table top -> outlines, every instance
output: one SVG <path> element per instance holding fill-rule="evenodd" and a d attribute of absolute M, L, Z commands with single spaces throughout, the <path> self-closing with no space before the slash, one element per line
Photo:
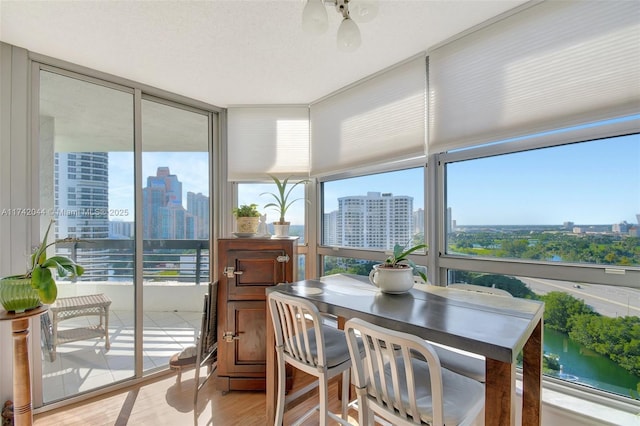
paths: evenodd
<path fill-rule="evenodd" d="M 324 277 L 317 280 L 306 280 L 267 288 L 266 292 L 276 291 L 305 298 L 315 304 L 320 311 L 346 318 L 358 317 L 381 326 L 410 333 L 432 341 L 482 355 L 499 361 L 513 363 L 541 318 L 545 309 L 542 302 L 428 285 L 416 285 L 408 292 L 400 295 L 382 293 L 363 276 L 338 274 Z"/>

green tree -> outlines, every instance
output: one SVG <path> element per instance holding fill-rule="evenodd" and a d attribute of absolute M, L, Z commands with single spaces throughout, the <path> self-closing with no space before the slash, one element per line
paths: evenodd
<path fill-rule="evenodd" d="M 572 316 L 584 314 L 597 316 L 598 314 L 589 306 L 582 301 L 564 292 L 555 291 L 542 296 L 542 299 L 545 303 L 545 309 L 544 320 L 547 327 L 560 331 L 564 333 L 568 333 L 571 325 L 570 320 Z"/>

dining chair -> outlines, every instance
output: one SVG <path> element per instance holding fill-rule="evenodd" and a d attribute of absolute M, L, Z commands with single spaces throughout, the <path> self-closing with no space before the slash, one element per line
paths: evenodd
<path fill-rule="evenodd" d="M 299 424 L 319 409 L 320 425 L 327 425 L 330 418 L 343 425 L 348 425 L 347 416 L 351 361 L 344 332 L 324 324 L 317 308 L 310 302 L 301 298 L 272 291 L 267 297 L 274 328 L 278 372 L 277 401 L 275 425 L 279 426 L 283 423 L 285 403 L 285 363 L 318 378 L 316 385 L 319 389 L 319 404 L 301 416 L 294 424 Z M 341 418 L 328 410 L 328 380 L 342 373 L 342 383 Z"/>
<path fill-rule="evenodd" d="M 442 368 L 438 356 L 430 344 L 417 336 L 384 328 L 357 318 L 346 321 L 345 330 L 352 359 L 352 365 L 359 410 L 359 425 L 364 426 L 373 425 L 374 418 L 373 413 L 395 424 L 403 426 L 427 424 L 433 426 L 470 425 L 479 420 L 484 406 L 484 385 L 472 379 Z M 357 339 L 359 334 L 365 351 L 362 355 L 358 348 Z"/>

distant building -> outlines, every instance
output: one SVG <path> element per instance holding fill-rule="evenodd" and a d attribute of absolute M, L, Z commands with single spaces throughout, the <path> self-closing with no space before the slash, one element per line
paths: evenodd
<path fill-rule="evenodd" d="M 194 223 L 195 239 L 209 239 L 209 197 L 199 193 L 187 192 L 187 212 L 192 216 Z"/>
<path fill-rule="evenodd" d="M 425 219 L 424 209 L 420 208 L 413 212 L 413 221 L 414 225 L 413 230 L 414 234 L 419 233 L 424 233 L 425 225 L 424 221 Z"/>
<path fill-rule="evenodd" d="M 574 227 L 574 222 L 570 221 L 565 221 L 567 222 L 563 222 L 563 227 L 567 229 L 570 229 Z"/>
<path fill-rule="evenodd" d="M 134 238 L 135 226 L 134 222 L 116 221 L 109 221 L 109 238 L 114 239 L 129 239 Z"/>
<path fill-rule="evenodd" d="M 573 227 L 573 231 L 571 231 L 575 234 L 582 234 L 586 232 L 582 227 Z"/>
<path fill-rule="evenodd" d="M 612 225 L 612 232 L 625 234 L 628 232 L 630 225 L 625 221 L 622 222 L 617 224 Z"/>
<path fill-rule="evenodd" d="M 392 249 L 396 243 L 403 246 L 412 242 L 414 226 L 413 221 L 413 197 L 407 196 L 394 196 L 390 193 L 368 192 L 366 196 L 354 196 L 342 197 L 338 199 L 338 210 L 336 218 L 336 245 L 346 247 L 353 247 L 379 249 Z"/>
<path fill-rule="evenodd" d="M 56 234 L 59 238 L 72 237 L 87 239 L 93 239 L 98 238 L 105 239 L 109 237 L 108 198 L 108 152 L 56 152 L 54 158 L 55 187 L 54 192 L 54 205 L 56 213 Z"/>
<path fill-rule="evenodd" d="M 168 167 L 158 167 L 156 176 L 148 176 L 147 185 L 143 190 L 143 239 L 193 239 L 196 234 L 195 223 L 191 214 L 186 211 L 182 204 L 182 184 L 175 175 L 171 174 Z"/>
<path fill-rule="evenodd" d="M 331 211 L 333 212 L 323 214 L 323 238 L 322 245 L 330 245 L 332 246 L 337 244 L 337 223 L 338 211 Z"/>
<path fill-rule="evenodd" d="M 54 157 L 54 205 L 56 213 L 56 238 L 74 237 L 87 240 L 94 239 L 109 239 L 108 168 L 108 152 L 55 152 Z M 84 260 L 91 263 L 92 277 L 107 276 L 108 258 L 105 252 L 100 250 L 92 250 L 90 256 L 86 256 Z"/>

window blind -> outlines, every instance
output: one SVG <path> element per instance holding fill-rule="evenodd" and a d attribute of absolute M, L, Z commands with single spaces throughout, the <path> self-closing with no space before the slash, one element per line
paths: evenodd
<path fill-rule="evenodd" d="M 560 1 L 539 3 L 435 49 L 429 52 L 429 152 L 440 152 L 465 147 L 633 114 L 640 110 L 640 7 L 633 1 Z"/>
<path fill-rule="evenodd" d="M 309 110 L 307 106 L 295 106 L 293 107 L 233 107 L 228 109 L 227 114 L 228 154 L 228 180 L 233 181 L 248 181 L 263 180 L 267 174 L 274 174 L 280 176 L 309 177 Z"/>
<path fill-rule="evenodd" d="M 343 172 L 375 164 L 409 159 L 415 157 L 424 158 L 426 153 L 426 58 L 422 55 L 400 65 L 311 105 L 310 109 L 311 125 L 311 175 L 315 177 Z"/>

